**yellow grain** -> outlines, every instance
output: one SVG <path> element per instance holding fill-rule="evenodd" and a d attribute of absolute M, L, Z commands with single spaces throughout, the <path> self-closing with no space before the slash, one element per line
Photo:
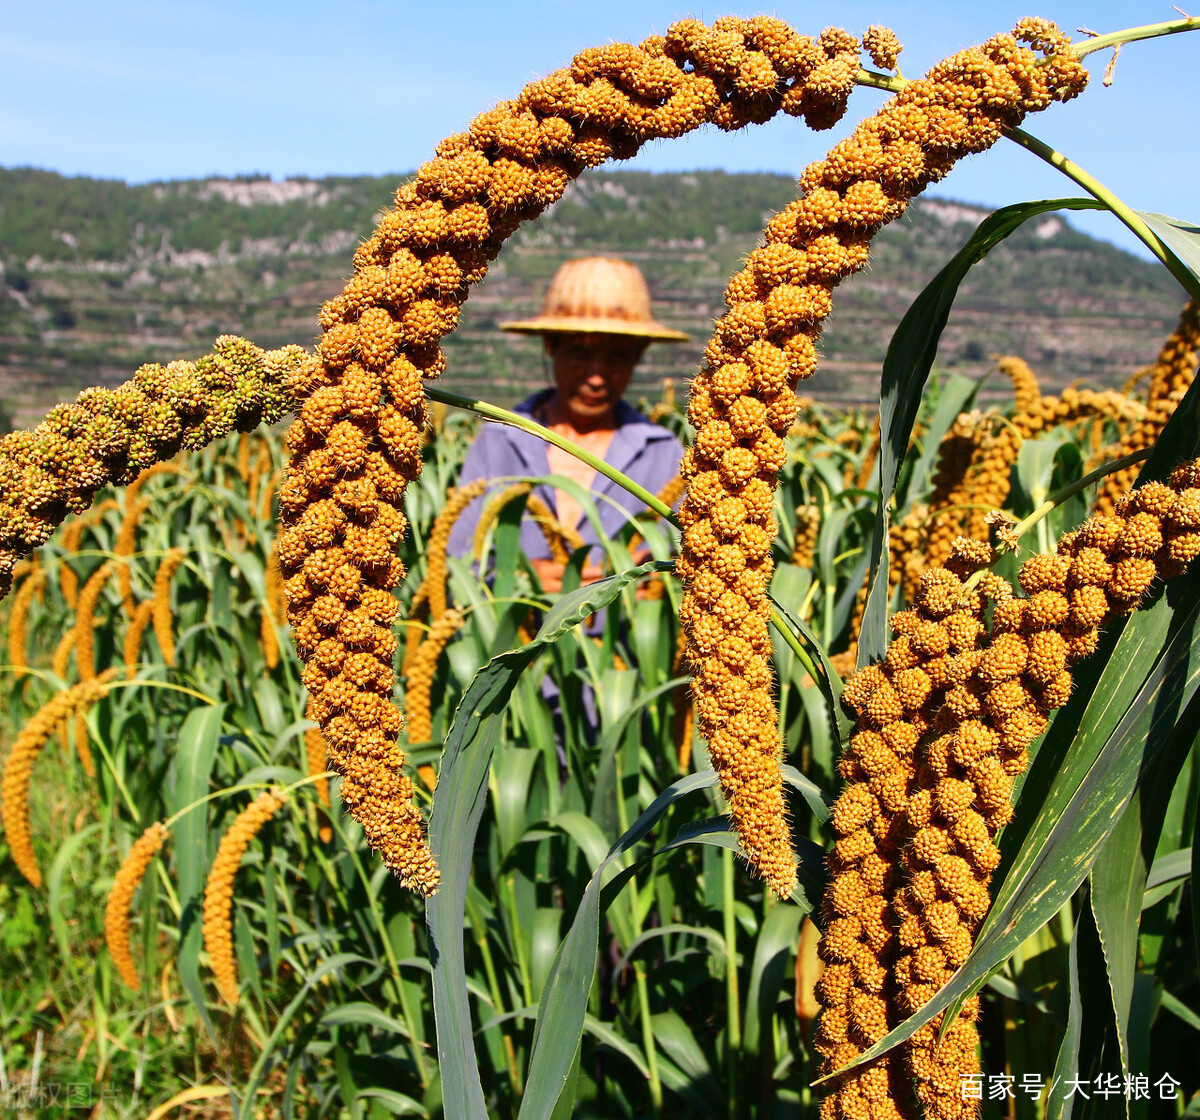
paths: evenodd
<path fill-rule="evenodd" d="M 463 614 L 455 609 L 449 609 L 434 623 L 420 646 L 406 681 L 406 705 L 408 717 L 408 737 L 410 743 L 431 742 L 433 735 L 431 704 L 431 689 L 438 659 L 445 647 L 463 622 Z"/>
<path fill-rule="evenodd" d="M 88 681 L 95 677 L 93 632 L 95 623 L 94 617 L 99 598 L 115 566 L 113 561 L 105 561 L 88 580 L 79 594 L 75 626 L 76 660 L 80 681 Z"/>
<path fill-rule="evenodd" d="M 156 821 L 148 827 L 131 847 L 116 875 L 105 907 L 105 940 L 115 967 L 127 987 L 136 991 L 139 986 L 138 974 L 132 956 L 130 938 L 130 907 L 134 893 L 140 884 L 153 857 L 160 851 L 167 836 L 167 830 L 162 822 Z"/>
<path fill-rule="evenodd" d="M 32 847 L 28 799 L 33 766 L 40 752 L 58 724 L 77 711 L 84 711 L 106 693 L 117 670 L 110 668 L 99 676 L 76 684 L 52 698 L 27 722 L 17 736 L 6 762 L 0 796 L 0 817 L 13 861 L 32 886 L 41 887 L 42 879 Z"/>
<path fill-rule="evenodd" d="M 251 841 L 286 801 L 285 795 L 276 789 L 260 793 L 255 801 L 238 815 L 222 838 L 205 886 L 203 909 L 203 939 L 220 992 L 230 1006 L 236 1006 L 239 998 L 237 972 L 233 943 L 231 918 L 234 881 L 244 855 Z"/>
<path fill-rule="evenodd" d="M 423 586 L 428 600 L 431 620 L 435 621 L 443 615 L 447 608 L 446 582 L 447 578 L 447 545 L 452 529 L 465 509 L 485 491 L 488 482 L 484 479 L 478 479 L 462 487 L 451 491 L 444 506 L 436 517 L 429 536 L 426 553 L 427 570 Z"/>
<path fill-rule="evenodd" d="M 126 630 L 123 646 L 123 655 L 128 679 L 133 679 L 137 673 L 141 643 L 145 630 L 151 619 L 154 606 L 153 601 L 147 600 L 138 606 Z"/>
<path fill-rule="evenodd" d="M 21 671 L 28 665 L 26 658 L 27 644 L 27 625 L 28 613 L 35 594 L 40 591 L 46 581 L 46 571 L 37 565 L 23 581 L 14 596 L 9 622 L 8 645 L 8 661 L 15 671 L 16 680 L 26 675 Z"/>
<path fill-rule="evenodd" d="M 176 652 L 173 633 L 170 597 L 170 588 L 173 577 L 185 558 L 184 550 L 175 547 L 167 553 L 157 571 L 155 579 L 155 592 L 152 608 L 153 627 L 165 662 L 170 668 L 175 665 Z"/>

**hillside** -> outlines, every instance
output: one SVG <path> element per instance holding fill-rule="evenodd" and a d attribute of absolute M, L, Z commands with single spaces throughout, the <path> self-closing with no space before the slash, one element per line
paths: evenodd
<path fill-rule="evenodd" d="M 0 170 L 0 397 L 21 424 L 88 384 L 117 384 L 142 362 L 196 355 L 220 333 L 241 333 L 264 346 L 313 341 L 317 307 L 342 286 L 353 249 L 403 177 L 199 180 L 131 186 L 28 169 Z M 449 340 L 446 385 L 511 403 L 544 381 L 537 341 L 499 333 L 497 322 L 537 311 L 546 282 L 563 258 L 593 252 L 616 252 L 639 263 L 649 280 L 660 318 L 692 334 L 693 343 L 651 348 L 633 391 L 651 391 L 663 377 L 687 378 L 698 363 L 712 318 L 721 312 L 725 280 L 758 237 L 766 218 L 795 194 L 792 179 L 766 174 L 601 172 L 584 177 L 543 220 L 518 232 L 466 306 L 459 331 Z M 938 361 L 966 373 L 983 374 L 992 352 L 1019 353 L 1054 387 L 1081 377 L 1099 385 L 1116 384 L 1152 357 L 1177 315 L 1183 296 L 1165 271 L 1075 230 L 1061 217 L 1047 216 L 1019 232 L 973 272 L 950 319 Z M 908 303 L 987 213 L 979 208 L 940 200 L 916 202 L 905 220 L 877 236 L 871 269 L 843 286 L 822 343 L 826 364 L 809 389 L 818 398 L 843 404 L 873 401 L 887 340 Z"/>

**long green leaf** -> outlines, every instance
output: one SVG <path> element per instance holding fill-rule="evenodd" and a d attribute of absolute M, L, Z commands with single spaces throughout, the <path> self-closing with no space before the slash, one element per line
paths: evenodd
<path fill-rule="evenodd" d="M 760 1075 L 769 1074 L 774 1062 L 774 1038 L 770 1026 L 782 987 L 787 964 L 799 941 L 799 928 L 804 915 L 800 907 L 777 904 L 768 913 L 756 938 L 747 993 L 742 1037 L 745 1050 L 758 1056 Z"/>
<path fill-rule="evenodd" d="M 771 595 L 771 600 L 781 617 L 793 631 L 801 636 L 811 652 L 815 654 L 820 671 L 815 682 L 820 690 L 825 703 L 830 735 L 839 755 L 851 729 L 851 723 L 842 709 L 839 701 L 843 688 L 843 682 L 822 644 L 808 625 L 775 597 Z"/>
<path fill-rule="evenodd" d="M 883 657 L 887 642 L 889 506 L 894 494 L 901 464 L 907 453 L 913 427 L 948 316 L 959 287 L 969 270 L 1028 219 L 1053 210 L 1102 209 L 1103 205 L 1094 199 L 1066 198 L 1016 204 L 999 209 L 982 222 L 963 248 L 947 263 L 911 305 L 893 335 L 884 361 L 880 391 L 880 493 L 870 554 L 871 581 L 859 641 L 858 665 L 862 666 Z"/>
<path fill-rule="evenodd" d="M 199 969 L 199 957 L 202 945 L 201 914 L 203 891 L 208 872 L 208 804 L 200 804 L 186 812 L 174 825 L 174 848 L 181 914 L 177 967 L 183 984 L 215 1044 L 216 1039 L 206 1005 Z M 178 736 L 171 804 L 173 814 L 193 805 L 208 794 L 226 705 L 218 704 L 193 709 L 185 719 Z"/>
<path fill-rule="evenodd" d="M 1117 1038 L 1125 1073 L 1130 1071 L 1130 1017 L 1136 977 L 1140 920 L 1153 854 L 1157 847 L 1172 789 L 1196 739 L 1196 730 L 1200 707 L 1194 700 L 1179 718 L 1141 778 L 1138 793 L 1118 823 L 1091 872 L 1090 900 L 1105 957 L 1117 1029 Z"/>
<path fill-rule="evenodd" d="M 1180 261 L 1196 278 L 1200 281 L 1200 228 L 1194 223 L 1160 214 L 1138 211 L 1139 215 L 1151 229 L 1171 250 Z"/>
<path fill-rule="evenodd" d="M 441 889 L 426 903 L 438 1051 L 446 1115 L 469 1120 L 486 1120 L 487 1114 L 473 1044 L 463 939 L 467 889 L 476 836 L 483 809 L 492 756 L 502 732 L 504 714 L 516 679 L 542 649 L 560 639 L 595 611 L 609 605 L 626 586 L 659 567 L 652 562 L 561 596 L 548 612 L 536 637 L 528 644 L 493 658 L 475 674 L 457 709 L 447 738 L 429 832 L 429 842 L 441 870 Z"/>
<path fill-rule="evenodd" d="M 613 845 L 604 861 L 596 868 L 552 966 L 541 997 L 525 1093 L 518 1120 L 550 1120 L 566 1085 L 583 1027 L 588 996 L 594 979 L 598 947 L 603 873 L 615 860 L 643 839 L 658 820 L 680 797 L 715 784 L 715 774 L 710 771 L 684 776 L 659 795 L 624 835 Z"/>

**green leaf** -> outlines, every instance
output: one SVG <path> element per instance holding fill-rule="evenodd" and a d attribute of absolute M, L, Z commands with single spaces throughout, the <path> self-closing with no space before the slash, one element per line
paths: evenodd
<path fill-rule="evenodd" d="M 528 644 L 493 658 L 477 672 L 459 704 L 447 739 L 429 829 L 429 842 L 441 872 L 441 889 L 425 903 L 433 974 L 434 1010 L 445 1113 L 465 1120 L 486 1120 L 487 1112 L 474 1053 L 463 939 L 467 888 L 479 823 L 482 814 L 493 753 L 501 738 L 504 714 L 517 677 L 542 650 L 583 622 L 591 613 L 610 604 L 623 588 L 659 566 L 653 562 L 562 595 L 548 611 L 537 636 Z"/>
<path fill-rule="evenodd" d="M 263 1078 L 278 1057 L 280 1041 L 299 1012 L 312 1004 L 312 991 L 325 977 L 337 972 L 349 964 L 356 963 L 370 965 L 375 963 L 357 954 L 349 953 L 339 953 L 321 961 L 306 978 L 300 990 L 279 1015 L 270 1035 L 254 1063 L 244 1089 L 244 1094 L 238 1114 L 240 1120 L 251 1120 L 255 1115 L 256 1094 Z M 299 1052 L 293 1048 L 293 1054 Z"/>
<path fill-rule="evenodd" d="M 969 270 L 1027 220 L 1052 210 L 1103 209 L 1103 204 L 1093 199 L 1069 198 L 1020 203 L 996 210 L 983 221 L 960 251 L 946 264 L 908 309 L 891 339 L 884 362 L 880 390 L 880 495 L 870 553 L 871 580 L 859 641 L 858 663 L 860 667 L 883 657 L 887 643 L 889 506 L 893 497 L 900 467 L 906 456 L 914 424 L 948 316 L 959 287 Z"/>
<path fill-rule="evenodd" d="M 1080 939 L 1085 933 L 1085 926 L 1094 932 L 1090 911 L 1086 911 L 1075 927 L 1071 941 L 1066 986 L 1068 1001 L 1068 1018 L 1066 1030 L 1058 1052 L 1052 1078 L 1052 1086 L 1065 1085 L 1068 1080 L 1078 1077 L 1079 1052 L 1082 1029 L 1082 1005 L 1080 977 Z M 1047 1094 L 1046 1109 L 1046 1120 L 1069 1120 L 1074 1100 L 1061 1092 L 1056 1095 L 1052 1090 Z"/>
<path fill-rule="evenodd" d="M 374 1087 L 358 1090 L 356 1100 L 373 1099 L 379 1100 L 391 1109 L 393 1115 L 419 1115 L 427 1118 L 430 1114 L 425 1107 L 415 1100 L 401 1093 L 387 1089 Z"/>
<path fill-rule="evenodd" d="M 366 1025 L 376 1029 L 406 1038 L 411 1038 L 411 1032 L 403 1022 L 371 1004 L 363 1001 L 351 1001 L 328 1009 L 320 1017 L 321 1024 L 329 1027 L 341 1025 Z"/>
<path fill-rule="evenodd" d="M 1191 863 L 1191 849 L 1182 848 L 1175 851 L 1156 858 L 1151 866 L 1146 883 L 1146 890 L 1150 891 L 1165 886 L 1172 886 L 1192 876 Z"/>
<path fill-rule="evenodd" d="M 1170 217 L 1161 214 L 1137 211 L 1138 214 L 1158 237 L 1166 244 L 1185 267 L 1200 281 L 1200 228 L 1191 222 Z"/>
<path fill-rule="evenodd" d="M 723 1098 L 722 1089 L 702 1049 L 684 1020 L 674 1010 L 654 1014 L 651 1019 L 653 1034 L 657 1045 L 670 1061 L 670 1067 L 663 1063 L 664 1082 L 674 1091 L 694 1102 L 698 1100 L 704 1103 L 703 1115 L 712 1115 L 712 1105 Z M 668 1068 L 681 1074 L 683 1080 L 665 1075 Z"/>
<path fill-rule="evenodd" d="M 1042 503 L 1049 494 L 1057 453 L 1069 441 L 1064 438 L 1043 437 L 1023 441 L 1019 450 L 1014 478 L 1018 492 L 1027 507 L 1031 510 Z"/>
<path fill-rule="evenodd" d="M 56 852 L 47 877 L 47 906 L 53 930 L 61 956 L 72 973 L 76 970 L 71 948 L 68 920 L 63 906 L 64 898 L 63 884 L 66 871 L 71 868 L 80 848 L 102 827 L 97 822 L 68 837 Z M 73 884 L 68 892 L 73 900 L 77 897 L 78 887 Z"/>
<path fill-rule="evenodd" d="M 1091 872 L 1090 900 L 1106 962 L 1117 1028 L 1117 1039 L 1125 1072 L 1130 1072 L 1130 1018 L 1137 964 L 1140 921 L 1153 852 L 1157 847 L 1171 792 L 1194 743 L 1200 706 L 1193 700 L 1170 731 L 1140 780 L 1137 794 L 1112 833 Z"/>
<path fill-rule="evenodd" d="M 543 990 L 519 1120 L 549 1120 L 565 1088 L 582 1030 L 588 997 L 595 974 L 598 946 L 603 874 L 613 861 L 638 843 L 677 799 L 716 783 L 715 773 L 710 771 L 685 776 L 667 787 L 612 847 L 608 855 L 594 872 L 566 936 L 562 941 Z M 623 886 L 639 863 L 618 878 Z M 605 909 L 616 892 L 605 892 Z"/>
<path fill-rule="evenodd" d="M 746 1000 L 743 1033 L 743 1045 L 747 1051 L 758 1055 L 761 1070 L 769 1074 L 774 1061 L 774 1037 L 771 1024 L 783 985 L 786 969 L 799 941 L 799 928 L 804 915 L 801 908 L 776 903 L 768 912 L 756 939 Z"/>
<path fill-rule="evenodd" d="M 1193 814 L 1193 834 L 1191 854 L 1191 913 L 1193 936 L 1193 944 L 1196 957 L 1198 973 L 1200 973 L 1200 932 L 1200 896 L 1200 783 L 1197 783 L 1195 812 Z"/>
<path fill-rule="evenodd" d="M 771 601 L 789 627 L 803 638 L 809 650 L 815 654 L 820 670 L 816 683 L 825 702 L 831 738 L 838 748 L 839 756 L 851 728 L 851 723 L 843 711 L 839 702 L 843 687 L 843 683 L 839 674 L 832 664 L 822 644 L 817 639 L 810 627 L 787 607 L 771 595 Z"/>
<path fill-rule="evenodd" d="M 226 705 L 218 704 L 193 709 L 187 716 L 178 734 L 171 804 L 172 815 L 187 809 L 174 825 L 174 849 L 181 916 L 177 967 L 183 984 L 215 1044 L 216 1038 L 206 1005 L 199 967 L 199 957 L 202 946 L 201 918 L 203 891 L 209 868 L 207 804 L 196 804 L 209 793 Z"/>
<path fill-rule="evenodd" d="M 937 405 L 927 427 L 922 436 L 923 444 L 921 453 L 915 464 L 906 488 L 910 503 L 915 497 L 925 494 L 934 471 L 942 441 L 959 415 L 971 409 L 982 381 L 968 378 L 956 373 L 952 375 L 941 385 Z"/>
<path fill-rule="evenodd" d="M 1161 1006 L 1194 1030 L 1200 1031 L 1200 1016 L 1176 997 L 1169 992 L 1164 990 L 1161 997 Z"/>

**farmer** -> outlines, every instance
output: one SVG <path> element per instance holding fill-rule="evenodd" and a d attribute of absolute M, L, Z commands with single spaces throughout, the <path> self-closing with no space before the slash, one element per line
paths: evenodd
<path fill-rule="evenodd" d="M 684 342 L 688 336 L 653 320 L 647 286 L 639 270 L 632 263 L 604 257 L 591 257 L 565 262 L 554 275 L 538 318 L 501 324 L 503 330 L 541 335 L 553 372 L 553 384 L 517 405 L 515 409 L 591 452 L 655 494 L 678 473 L 683 447 L 667 429 L 651 422 L 622 400 L 635 366 L 650 342 Z M 596 495 L 600 522 L 606 535 L 615 535 L 629 519 L 646 508 L 628 492 L 571 455 L 520 429 L 490 422 L 483 427 L 467 455 L 459 480 L 460 487 L 478 478 L 497 479 L 562 474 Z M 528 517 L 522 525 L 521 544 L 547 592 L 561 591 L 564 564 L 554 562 L 540 528 Z M 576 499 L 562 491 L 541 484 L 534 489 L 563 525 L 576 529 L 585 543 L 597 544 L 596 532 Z M 494 490 L 475 501 L 454 526 L 449 543 L 450 554 L 469 555 L 481 512 Z M 585 584 L 601 577 L 594 551 L 582 572 Z"/>

